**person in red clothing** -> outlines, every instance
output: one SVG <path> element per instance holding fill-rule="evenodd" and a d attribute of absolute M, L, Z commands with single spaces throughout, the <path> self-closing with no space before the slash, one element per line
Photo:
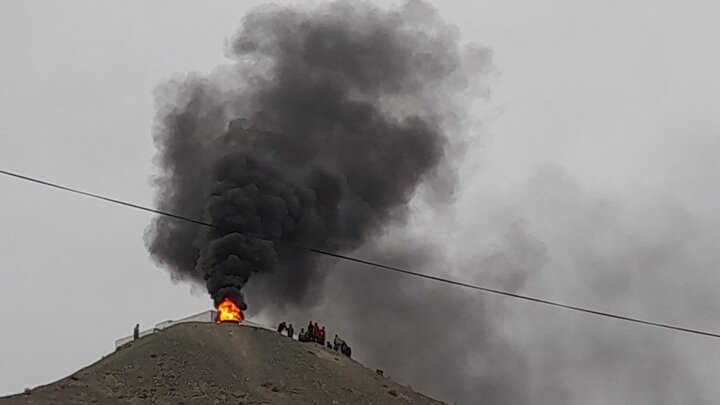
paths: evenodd
<path fill-rule="evenodd" d="M 319 339 L 318 343 L 319 343 L 324 346 L 326 337 L 325 327 L 324 326 L 320 329 L 319 334 Z"/>
<path fill-rule="evenodd" d="M 314 329 L 313 340 L 315 342 L 319 342 L 320 330 L 319 326 L 318 325 L 315 321 L 313 331 Z"/>

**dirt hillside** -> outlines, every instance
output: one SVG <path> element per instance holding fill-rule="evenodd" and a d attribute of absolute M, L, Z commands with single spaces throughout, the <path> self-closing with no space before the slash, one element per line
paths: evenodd
<path fill-rule="evenodd" d="M 273 404 L 435 404 L 440 403 L 396 383 L 333 351 L 312 343 L 301 343 L 267 330 L 226 324 L 185 323 L 177 325 L 130 343 L 94 364 L 52 384 L 38 387 L 26 393 L 0 398 L 0 405 L 11 404 Z"/>

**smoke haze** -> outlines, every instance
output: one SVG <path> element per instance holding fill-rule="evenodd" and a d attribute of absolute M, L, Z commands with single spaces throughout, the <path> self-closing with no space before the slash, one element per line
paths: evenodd
<path fill-rule="evenodd" d="M 325 320 L 350 341 L 357 343 L 359 360 L 433 396 L 456 403 L 509 404 L 646 403 L 713 403 L 699 373 L 713 370 L 713 362 L 703 363 L 704 349 L 696 346 L 698 337 L 559 310 L 500 297 L 445 287 L 352 264 L 340 264 L 328 278 L 323 301 L 310 316 Z M 433 216 L 364 247 L 358 255 L 441 276 L 578 305 L 693 327 L 712 324 L 712 285 L 704 285 L 707 264 L 719 259 L 698 237 L 709 229 L 671 200 L 647 201 L 641 209 L 625 203 L 621 197 L 611 202 L 587 191 L 556 166 L 540 168 L 512 203 L 479 208 L 476 218 L 491 218 L 483 222 L 438 235 L 428 232 L 452 221 L 452 213 Z M 303 320 L 309 315 L 301 310 L 292 319 Z M 458 206 L 478 204 L 460 200 Z"/>

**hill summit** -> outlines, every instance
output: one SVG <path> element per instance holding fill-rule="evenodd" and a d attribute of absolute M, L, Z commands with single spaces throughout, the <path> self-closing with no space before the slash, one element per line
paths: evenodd
<path fill-rule="evenodd" d="M 185 323 L 173 326 L 124 345 L 94 364 L 56 382 L 0 399 L 0 405 L 15 404 L 230 404 L 441 404 L 370 370 L 353 360 L 313 343 L 301 343 L 265 329 L 229 324 Z"/>

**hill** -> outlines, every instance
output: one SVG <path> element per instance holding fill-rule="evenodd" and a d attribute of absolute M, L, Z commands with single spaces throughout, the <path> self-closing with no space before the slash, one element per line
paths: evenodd
<path fill-rule="evenodd" d="M 267 330 L 252 327 L 229 324 L 186 323 L 179 324 L 127 344 L 94 364 L 54 383 L 38 387 L 25 393 L 0 398 L 0 405 L 17 404 L 242 404 L 439 404 L 441 402 L 426 397 L 377 374 L 351 359 L 313 343 L 301 343 Z"/>

